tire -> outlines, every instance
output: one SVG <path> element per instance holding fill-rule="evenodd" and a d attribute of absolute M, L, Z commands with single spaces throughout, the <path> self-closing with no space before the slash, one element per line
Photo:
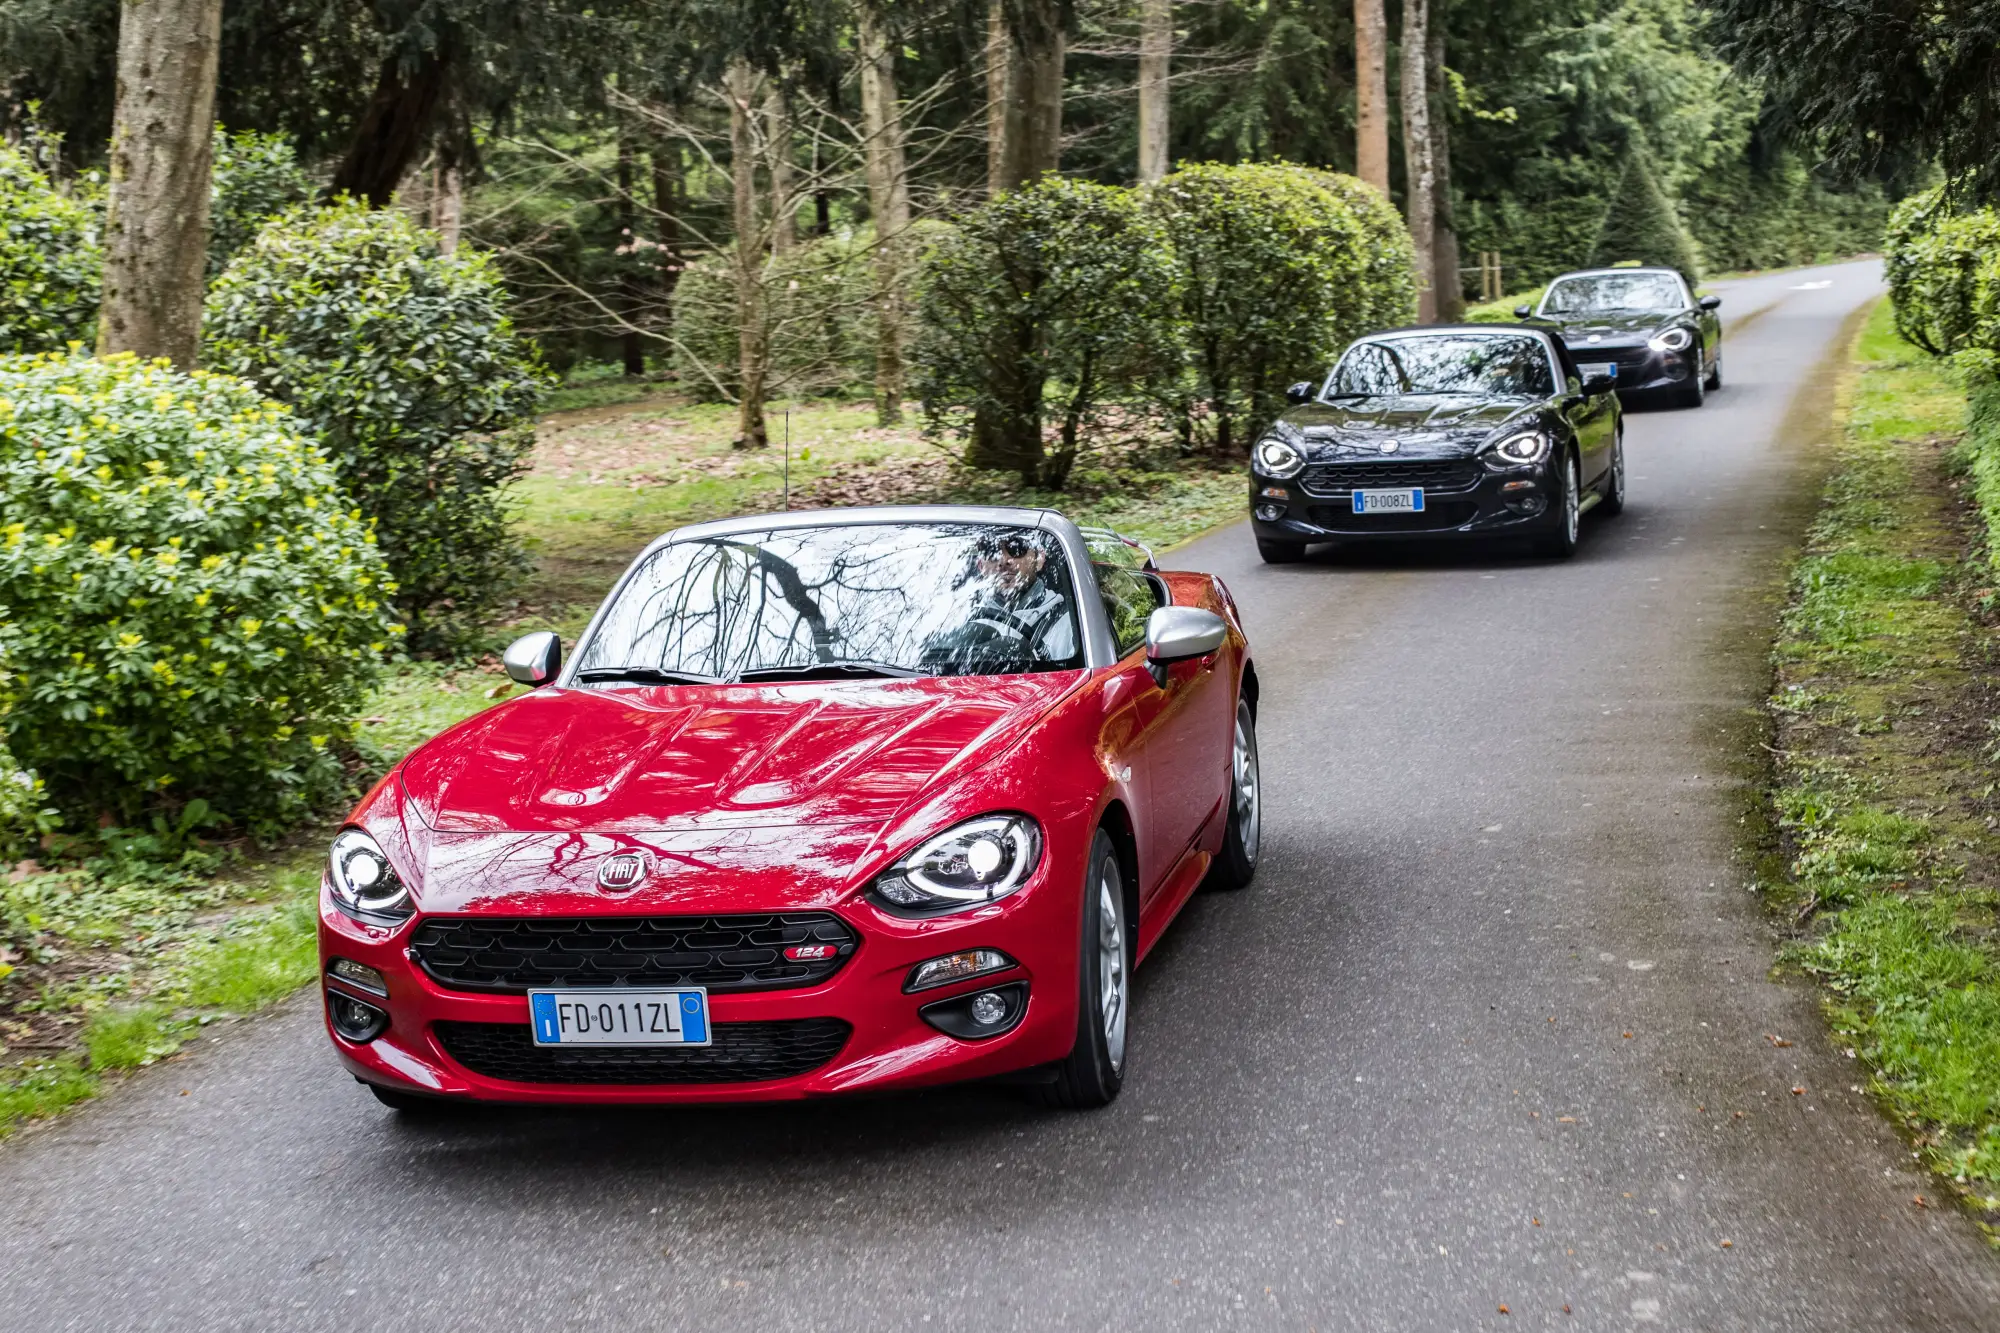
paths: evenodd
<path fill-rule="evenodd" d="M 1554 515 L 1549 530 L 1535 540 L 1536 554 L 1553 559 L 1567 559 L 1575 553 L 1580 539 L 1580 472 L 1575 453 L 1567 453 Z"/>
<path fill-rule="evenodd" d="M 1686 408 L 1700 408 L 1705 403 L 1705 380 L 1708 373 L 1700 361 L 1701 353 L 1697 351 L 1697 364 L 1695 374 L 1691 377 L 1688 387 L 1679 390 L 1675 398 L 1679 405 Z"/>
<path fill-rule="evenodd" d="M 1721 389 L 1723 385 L 1723 371 L 1722 360 L 1719 353 L 1711 366 L 1705 385 L 1707 391 L 1711 392 Z"/>
<path fill-rule="evenodd" d="M 1625 511 L 1627 475 L 1623 424 L 1619 423 L 1614 442 L 1612 460 L 1602 498 L 1595 511 L 1606 516 L 1615 516 Z"/>
<path fill-rule="evenodd" d="M 1239 697 L 1233 735 L 1229 808 L 1222 848 L 1207 874 L 1207 887 L 1228 891 L 1246 888 L 1254 878 L 1261 842 L 1261 781 L 1252 710 L 1247 699 Z"/>
<path fill-rule="evenodd" d="M 446 1114 L 455 1109 L 452 1103 L 441 1098 L 420 1095 L 387 1088 L 378 1084 L 368 1083 L 367 1087 L 378 1102 L 405 1118 L 434 1117 Z"/>
<path fill-rule="evenodd" d="M 1300 562 L 1305 556 L 1306 548 L 1303 543 L 1279 542 L 1257 537 L 1256 542 L 1259 554 L 1264 563 L 1274 565 Z"/>
<path fill-rule="evenodd" d="M 1100 828 L 1092 841 L 1085 879 L 1079 955 L 1078 1031 L 1072 1052 L 1056 1066 L 1054 1081 L 1035 1090 L 1043 1104 L 1072 1109 L 1094 1109 L 1108 1105 L 1118 1096 L 1124 1075 L 1134 935 L 1127 920 L 1123 874 L 1112 839 Z"/>

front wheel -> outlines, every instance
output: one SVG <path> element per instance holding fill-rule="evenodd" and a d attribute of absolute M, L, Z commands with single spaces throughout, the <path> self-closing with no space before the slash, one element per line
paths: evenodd
<path fill-rule="evenodd" d="M 1602 499 L 1596 511 L 1606 516 L 1616 516 L 1624 511 L 1626 500 L 1626 466 L 1623 425 L 1621 421 L 1618 427 L 1614 442 L 1612 457 Z"/>
<path fill-rule="evenodd" d="M 1565 560 L 1574 554 L 1579 544 L 1580 524 L 1580 473 L 1575 454 L 1569 453 L 1565 455 L 1551 529 L 1535 540 L 1535 550 L 1542 556 Z"/>
<path fill-rule="evenodd" d="M 1303 543 L 1281 542 L 1257 537 L 1256 542 L 1259 554 L 1265 564 L 1286 564 L 1300 562 L 1305 556 L 1306 548 Z"/>
<path fill-rule="evenodd" d="M 1127 917 L 1122 869 L 1110 836 L 1100 828 L 1093 839 L 1085 882 L 1079 964 L 1078 1031 L 1072 1052 L 1057 1067 L 1054 1082 L 1039 1090 L 1046 1104 L 1075 1109 L 1092 1109 L 1110 1104 L 1121 1090 L 1125 1063 L 1132 955 L 1131 933 Z"/>
<path fill-rule="evenodd" d="M 1718 390 L 1723 387 L 1723 371 L 1721 358 L 1719 353 L 1710 366 L 1708 378 L 1705 383 L 1705 388 L 1710 392 Z"/>
<path fill-rule="evenodd" d="M 1254 879 L 1261 840 L 1261 779 L 1254 727 L 1254 717 L 1248 700 L 1239 697 L 1234 731 L 1229 807 L 1222 849 L 1213 864 L 1208 877 L 1210 887 L 1229 891 L 1245 887 Z"/>
<path fill-rule="evenodd" d="M 1697 350 L 1695 370 L 1686 387 L 1680 390 L 1677 395 L 1677 401 L 1682 407 L 1697 408 L 1703 406 L 1705 399 L 1705 384 L 1708 372 L 1702 364 L 1702 353 Z"/>

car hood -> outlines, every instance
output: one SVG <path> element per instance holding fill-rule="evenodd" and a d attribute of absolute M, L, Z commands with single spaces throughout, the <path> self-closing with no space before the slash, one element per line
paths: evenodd
<path fill-rule="evenodd" d="M 407 810 L 438 833 L 550 832 L 630 835 L 880 823 L 939 783 L 983 764 L 1006 749 L 1084 676 L 1071 671 L 1001 677 L 961 677 L 740 687 L 717 686 L 539 690 L 482 713 L 434 739 L 407 759 L 399 775 Z"/>
<path fill-rule="evenodd" d="M 1394 453 L 1404 457 L 1458 456 L 1487 441 L 1503 425 L 1536 409 L 1541 401 L 1519 398 L 1480 398 L 1452 395 L 1415 395 L 1404 397 L 1387 396 L 1310 405 L 1292 410 L 1281 418 L 1282 425 L 1303 444 L 1308 457 L 1315 459 L 1337 458 L 1349 454 L 1380 454 L 1387 443 L 1394 442 Z"/>
<path fill-rule="evenodd" d="M 1652 311 L 1614 314 L 1602 314 L 1569 318 L 1549 317 L 1543 321 L 1554 327 L 1573 350 L 1589 346 L 1593 335 L 1602 344 L 1630 344 L 1643 341 L 1665 327 L 1677 321 L 1676 311 Z"/>

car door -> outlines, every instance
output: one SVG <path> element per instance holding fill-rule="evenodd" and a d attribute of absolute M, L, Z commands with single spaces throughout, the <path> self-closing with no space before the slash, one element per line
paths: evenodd
<path fill-rule="evenodd" d="M 1582 392 L 1581 374 L 1567 347 L 1558 338 L 1554 342 L 1564 380 L 1564 395 L 1559 399 L 1562 415 L 1570 424 L 1579 448 L 1581 472 L 1585 486 L 1595 485 L 1610 465 L 1616 425 L 1614 393 L 1586 395 Z"/>

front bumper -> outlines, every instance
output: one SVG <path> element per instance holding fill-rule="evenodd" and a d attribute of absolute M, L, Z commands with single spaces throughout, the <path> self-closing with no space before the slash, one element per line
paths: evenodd
<path fill-rule="evenodd" d="M 745 1059 L 707 1066 L 721 1076 L 679 1071 L 672 1082 L 635 1081 L 631 1070 L 552 1068 L 547 1049 L 532 1047 L 526 996 L 455 991 L 439 984 L 406 951 L 420 917 L 391 930 L 356 921 L 339 910 L 323 887 L 320 914 L 322 992 L 344 994 L 387 1011 L 389 1028 L 368 1042 L 350 1042 L 326 1025 L 342 1065 L 362 1080 L 401 1091 L 467 1100 L 513 1103 L 688 1103 L 785 1100 L 993 1078 L 1050 1063 L 1066 1056 L 1075 1041 L 1080 904 L 1062 885 L 1082 883 L 1081 867 L 1059 866 L 1047 855 L 1029 885 L 1005 900 L 961 913 L 918 920 L 893 917 L 858 895 L 835 910 L 861 941 L 836 973 L 808 989 L 711 993 L 710 1016 L 718 1051 L 749 1052 Z M 1003 1035 L 969 1041 L 948 1035 L 924 1020 L 919 1010 L 936 1002 L 1010 984 L 1026 984 L 1026 1013 Z M 1002 950 L 1017 967 L 910 995 L 902 989 L 913 967 L 924 961 L 971 947 Z M 347 958 L 380 972 L 390 993 L 379 996 L 327 974 L 334 958 Z M 776 1077 L 756 1077 L 761 1070 L 811 1066 Z"/>
<path fill-rule="evenodd" d="M 1556 474 L 1548 461 L 1498 471 L 1475 459 L 1409 459 L 1400 464 L 1377 461 L 1355 462 L 1357 477 L 1341 476 L 1342 463 L 1312 463 L 1298 476 L 1282 481 L 1251 474 L 1249 495 L 1253 530 L 1257 538 L 1278 543 L 1495 537 L 1531 534 L 1555 521 Z M 1422 513 L 1355 514 L 1353 495 L 1358 489 L 1399 489 L 1421 486 L 1426 504 Z"/>
<path fill-rule="evenodd" d="M 1602 364 L 1616 365 L 1616 388 L 1622 400 L 1634 395 L 1686 388 L 1697 367 L 1698 350 L 1692 346 L 1680 352 L 1659 351 L 1643 343 L 1631 346 L 1584 345 L 1570 349 L 1579 367 Z"/>

